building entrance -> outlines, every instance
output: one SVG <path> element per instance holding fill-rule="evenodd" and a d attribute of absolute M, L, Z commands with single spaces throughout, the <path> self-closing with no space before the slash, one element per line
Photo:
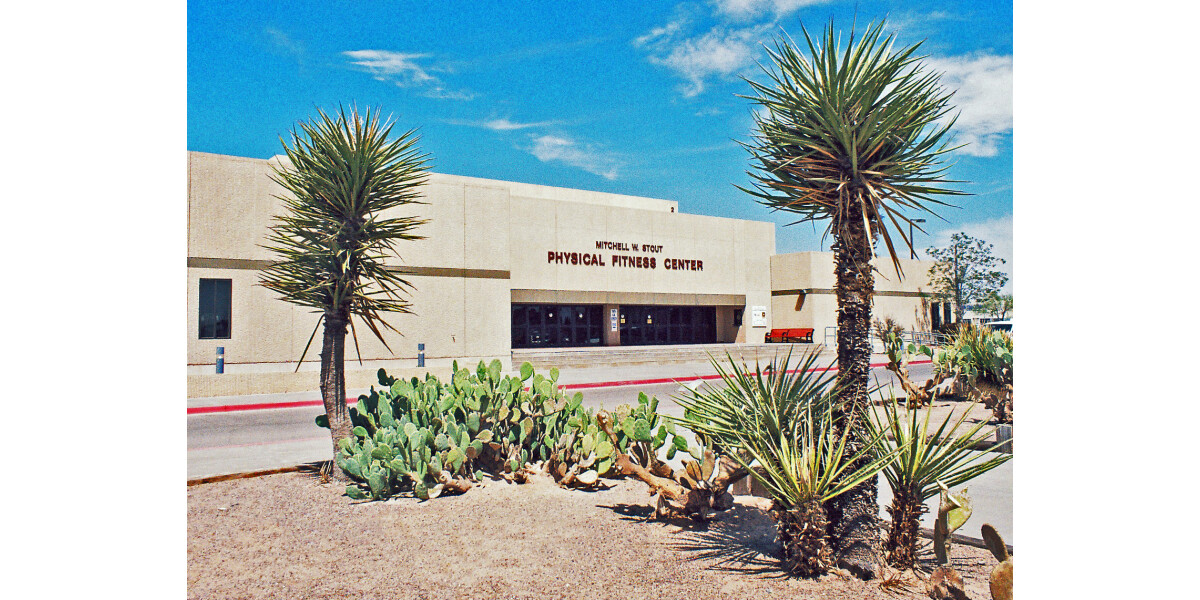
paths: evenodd
<path fill-rule="evenodd" d="M 711 306 L 651 306 L 621 305 L 620 310 L 620 327 L 621 345 L 699 344 L 716 343 L 716 309 Z"/>
<path fill-rule="evenodd" d="M 596 305 L 518 304 L 513 304 L 511 308 L 512 322 L 512 348 L 574 347 L 589 346 L 598 346 L 603 344 L 603 323 L 602 306 Z"/>

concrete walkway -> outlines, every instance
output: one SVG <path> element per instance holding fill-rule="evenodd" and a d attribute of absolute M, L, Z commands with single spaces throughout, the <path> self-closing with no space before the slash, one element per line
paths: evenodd
<path fill-rule="evenodd" d="M 258 421 L 257 425 L 282 430 L 300 423 L 308 427 L 291 430 L 272 441 L 214 444 L 188 449 L 189 479 L 229 473 L 277 469 L 328 459 L 330 451 L 327 432 L 311 425 L 312 416 L 321 412 L 319 392 L 306 392 L 188 399 L 189 429 L 195 424 L 230 429 L 243 426 L 247 419 Z M 662 413 L 672 414 L 679 411 L 676 403 L 666 401 L 681 382 L 716 379 L 716 370 L 708 363 L 612 366 L 560 369 L 559 384 L 570 390 L 584 391 L 587 405 L 590 388 L 592 397 L 606 396 L 608 391 L 643 389 L 660 397 Z M 984 522 L 994 525 L 1009 544 L 1013 544 L 1012 515 L 1012 459 L 1003 465 L 967 484 L 974 504 L 974 515 L 959 533 L 979 538 L 979 526 Z M 927 502 L 928 511 L 921 522 L 923 527 L 932 528 L 938 501 L 936 497 Z M 879 500 L 882 512 L 891 499 L 890 489 L 881 479 Z M 832 352 L 826 352 L 817 363 L 827 366 L 833 362 Z M 872 365 L 887 363 L 886 355 L 872 356 Z M 348 390 L 347 396 L 353 398 L 369 389 Z M 935 408 L 935 419 L 952 407 Z M 538 372 L 548 376 L 548 370 Z"/>

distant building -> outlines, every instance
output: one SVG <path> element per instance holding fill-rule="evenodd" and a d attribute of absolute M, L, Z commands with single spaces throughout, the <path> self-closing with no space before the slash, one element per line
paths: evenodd
<path fill-rule="evenodd" d="M 678 213 L 678 202 L 434 173 L 423 191 L 426 203 L 407 208 L 430 222 L 419 230 L 427 239 L 400 244 L 395 264 L 416 288 L 410 297 L 413 313 L 387 317 L 404 335 L 386 334 L 391 353 L 365 329 L 356 332 L 363 365 L 359 366 L 353 340 L 347 341 L 348 386 L 366 386 L 380 366 L 392 371 L 415 368 L 419 342 L 425 346 L 426 366 L 444 368 L 454 360 L 466 365 L 498 359 L 509 369 L 514 349 L 713 344 L 761 344 L 771 328 L 814 328 L 814 343 L 821 344 L 837 322 L 832 253 L 812 251 L 775 256 L 775 227 L 772 223 Z M 273 216 L 282 212 L 281 189 L 269 179 L 270 160 L 188 152 L 188 351 L 189 397 L 314 389 L 319 361 L 320 331 L 297 375 L 292 373 L 319 317 L 307 309 L 282 301 L 258 284 L 259 272 L 273 257 L 261 247 Z M 923 298 L 929 262 L 901 260 L 906 279 L 899 281 L 886 259 L 877 260 L 875 316 L 890 316 L 908 328 L 929 329 L 930 308 Z M 225 375 L 214 375 L 216 348 L 224 348 Z"/>

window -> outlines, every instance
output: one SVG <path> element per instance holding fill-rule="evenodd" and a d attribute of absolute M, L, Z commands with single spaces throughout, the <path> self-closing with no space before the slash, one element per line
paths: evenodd
<path fill-rule="evenodd" d="M 742 325 L 744 310 L 744 308 L 735 308 L 733 312 L 733 327 L 741 327 Z"/>
<path fill-rule="evenodd" d="M 512 304 L 512 348 L 563 347 L 576 347 L 602 344 L 602 307 L 593 305 L 522 304 Z"/>
<path fill-rule="evenodd" d="M 205 279 L 201 278 L 199 286 L 199 339 L 231 339 L 231 279 Z"/>

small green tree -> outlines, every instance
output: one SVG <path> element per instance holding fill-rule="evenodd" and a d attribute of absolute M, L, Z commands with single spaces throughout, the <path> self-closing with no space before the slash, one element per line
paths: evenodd
<path fill-rule="evenodd" d="M 997 319 L 1005 319 L 1013 309 L 1013 296 L 1010 294 L 1002 294 L 992 291 L 980 302 L 979 307 L 981 311 L 986 313 Z"/>
<path fill-rule="evenodd" d="M 1006 274 L 995 269 L 1006 262 L 992 255 L 993 245 L 960 232 L 952 235 L 950 245 L 944 248 L 930 248 L 925 252 L 936 261 L 929 271 L 930 282 L 937 300 L 951 302 L 954 306 L 956 321 L 961 321 L 967 305 L 984 299 L 991 293 L 996 293 L 1009 281 Z"/>
<path fill-rule="evenodd" d="M 383 217 L 384 211 L 419 202 L 419 188 L 427 179 L 427 157 L 417 149 L 417 137 L 412 129 L 395 139 L 389 139 L 393 122 L 383 122 L 368 109 L 362 116 L 353 108 L 348 116 L 343 108 L 334 119 L 320 110 L 318 119 L 292 130 L 292 143 L 282 142 L 289 162 L 276 167 L 273 178 L 287 193 L 278 197 L 288 212 L 275 218 L 264 247 L 276 255 L 277 260 L 261 272 L 259 284 L 280 294 L 284 301 L 311 308 L 321 315 L 300 358 L 301 362 L 323 321 L 320 386 L 335 457 L 338 440 L 351 435 L 352 425 L 346 405 L 344 355 L 347 327 L 354 331 L 352 317 L 358 317 L 386 347 L 380 327 L 399 332 L 384 320 L 382 312 L 409 313 L 409 303 L 398 295 L 412 286 L 384 261 L 395 254 L 394 245 L 397 241 L 422 239 L 412 231 L 426 221 L 410 216 Z M 332 477 L 344 481 L 348 479 L 334 460 Z"/>

